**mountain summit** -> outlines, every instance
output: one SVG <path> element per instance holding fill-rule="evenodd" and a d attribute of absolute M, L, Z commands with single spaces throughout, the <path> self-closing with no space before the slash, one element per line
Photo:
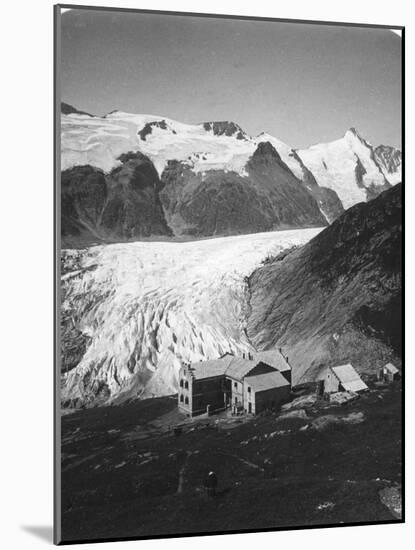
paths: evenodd
<path fill-rule="evenodd" d="M 371 199 L 401 180 L 401 152 L 381 146 L 375 149 L 352 127 L 341 139 L 328 143 L 315 145 L 307 149 L 296 150 L 266 132 L 252 138 L 234 121 L 212 121 L 191 125 L 163 117 L 114 111 L 102 117 L 93 116 L 62 103 L 61 163 L 65 185 L 65 200 L 62 205 L 63 209 L 65 238 L 75 243 L 78 238 L 85 242 L 139 239 L 145 236 L 158 235 L 195 236 L 225 235 L 329 224 L 345 210 L 356 203 Z M 108 225 L 108 205 L 105 198 L 100 212 L 91 219 L 80 213 L 96 200 L 94 186 L 90 185 L 92 172 L 94 181 L 105 182 L 105 188 L 99 188 L 105 197 L 111 195 L 110 229 Z M 122 170 L 122 182 L 114 183 L 114 175 L 123 163 L 121 159 L 138 153 L 147 158 L 145 162 L 130 161 Z M 125 178 L 148 182 L 147 192 L 126 193 Z M 157 212 L 157 223 L 153 224 L 144 215 L 144 211 Z"/>

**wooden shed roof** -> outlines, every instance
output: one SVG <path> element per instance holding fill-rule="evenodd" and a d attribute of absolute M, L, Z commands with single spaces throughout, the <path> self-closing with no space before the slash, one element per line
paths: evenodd
<path fill-rule="evenodd" d="M 349 391 L 356 392 L 362 391 L 368 389 L 367 385 L 362 380 L 357 372 L 351 364 L 340 365 L 340 366 L 330 368 L 341 383 L 345 390 Z"/>
<path fill-rule="evenodd" d="M 384 368 L 388 370 L 391 374 L 398 374 L 399 372 L 399 370 L 391 363 L 387 363 Z"/>

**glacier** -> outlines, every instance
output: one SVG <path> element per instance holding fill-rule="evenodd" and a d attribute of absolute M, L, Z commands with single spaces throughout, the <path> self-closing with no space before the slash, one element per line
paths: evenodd
<path fill-rule="evenodd" d="M 83 250 L 62 250 L 62 315 L 69 319 L 88 340 L 85 352 L 75 368 L 62 374 L 61 393 L 62 403 L 66 406 L 93 405 L 116 402 L 124 399 L 154 397 L 176 392 L 178 373 L 182 360 L 193 362 L 217 357 L 227 352 L 239 353 L 253 349 L 244 331 L 248 302 L 246 279 L 268 256 L 273 256 L 288 248 L 303 245 L 320 232 L 322 228 L 312 228 L 216 238 L 187 242 L 167 242 L 145 241 L 94 246 Z"/>

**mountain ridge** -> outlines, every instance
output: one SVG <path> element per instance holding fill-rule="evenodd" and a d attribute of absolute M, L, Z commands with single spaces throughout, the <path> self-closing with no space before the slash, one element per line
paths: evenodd
<path fill-rule="evenodd" d="M 370 200 L 397 182 L 400 176 L 399 151 L 379 149 L 377 153 L 355 128 L 349 129 L 342 138 L 328 144 L 315 145 L 306 150 L 295 150 L 269 134 L 263 133 L 253 139 L 234 121 L 213 121 L 190 125 L 155 115 L 137 115 L 115 111 L 102 117 L 95 117 L 67 105 L 62 116 L 62 178 L 65 183 L 73 176 L 78 177 L 76 166 L 89 166 L 89 170 L 104 174 L 106 182 L 112 181 L 112 174 L 122 163 L 123 155 L 139 153 L 145 157 L 147 168 L 151 165 L 154 193 L 147 193 L 147 208 L 161 216 L 154 204 L 161 205 L 162 222 L 157 221 L 155 230 L 144 215 L 145 207 L 131 207 L 132 203 L 142 202 L 146 197 L 123 193 L 121 185 L 111 186 L 117 207 L 112 210 L 119 212 L 122 219 L 112 222 L 112 230 L 107 230 L 104 216 L 99 218 L 99 227 L 90 227 L 82 220 L 82 232 L 88 240 L 100 239 L 104 242 L 136 239 L 153 236 L 201 237 L 252 232 L 292 227 L 304 227 L 332 223 L 345 209 L 358 202 Z M 76 245 L 80 219 L 70 219 L 74 211 L 73 205 L 65 212 L 68 201 L 62 204 L 66 224 L 65 240 Z M 91 201 L 87 186 L 83 193 L 77 193 L 76 201 Z M 266 174 L 257 161 L 258 155 L 264 165 L 266 158 L 273 159 Z M 218 223 L 206 220 L 215 217 L 215 209 L 223 218 Z M 290 182 L 291 195 L 283 189 L 283 182 Z M 130 220 L 134 212 L 140 219 Z M 75 235 L 70 234 L 70 227 L 75 228 Z M 261 221 L 261 208 L 265 213 Z M 292 211 L 298 207 L 298 214 Z"/>
<path fill-rule="evenodd" d="M 304 246 L 281 259 L 277 258 L 256 270 L 249 278 L 250 298 L 250 312 L 248 318 L 247 333 L 254 346 L 260 350 L 281 345 L 290 358 L 296 383 L 315 378 L 322 366 L 352 362 L 362 371 L 372 372 L 388 360 L 400 365 L 401 349 L 401 316 L 402 210 L 401 183 L 369 202 L 355 205 Z"/>

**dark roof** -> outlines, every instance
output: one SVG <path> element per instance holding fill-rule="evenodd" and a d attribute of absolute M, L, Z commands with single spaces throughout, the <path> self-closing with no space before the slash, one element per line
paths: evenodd
<path fill-rule="evenodd" d="M 278 349 L 268 350 L 269 351 L 256 352 L 254 355 L 254 359 L 257 362 L 261 361 L 266 364 L 276 369 L 281 372 L 292 371 L 290 366 L 281 352 Z"/>
<path fill-rule="evenodd" d="M 246 377 L 246 383 L 256 392 L 264 391 L 270 389 L 279 387 L 290 386 L 289 382 L 286 379 L 281 373 L 277 371 L 273 371 L 265 374 L 250 376 Z"/>
<path fill-rule="evenodd" d="M 257 365 L 261 362 L 281 372 L 291 371 L 291 368 L 281 353 L 277 349 L 253 353 L 253 358 L 249 359 L 238 356 L 227 354 L 217 359 L 197 362 L 191 364 L 191 369 L 195 379 L 201 379 L 225 375 L 235 379 L 242 380 Z"/>
<path fill-rule="evenodd" d="M 196 362 L 191 364 L 191 371 L 195 379 L 201 379 L 224 375 L 227 369 L 229 364 L 234 358 L 232 355 L 227 355 L 219 359 Z"/>
<path fill-rule="evenodd" d="M 245 376 L 257 365 L 257 362 L 252 360 L 246 359 L 236 356 L 232 358 L 232 359 L 226 371 L 225 375 L 241 380 Z"/>

